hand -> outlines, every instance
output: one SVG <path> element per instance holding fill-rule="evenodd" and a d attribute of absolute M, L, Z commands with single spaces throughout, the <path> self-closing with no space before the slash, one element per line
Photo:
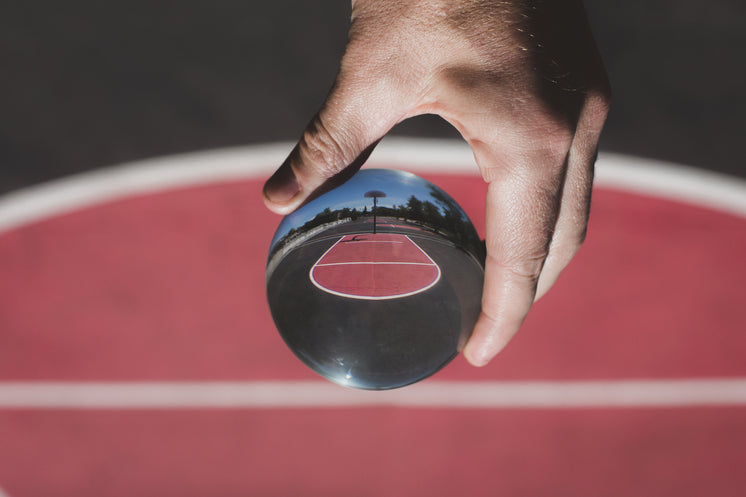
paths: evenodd
<path fill-rule="evenodd" d="M 476 366 L 486 365 L 518 331 L 533 302 L 549 289 L 578 250 L 585 236 L 598 139 L 609 108 L 608 83 L 580 0 L 353 0 L 350 36 L 337 79 L 325 103 L 305 131 L 297 146 L 264 187 L 266 206 L 281 215 L 293 211 L 309 197 L 347 178 L 363 163 L 376 143 L 397 123 L 414 115 L 436 113 L 452 124 L 470 145 L 483 178 L 489 184 L 486 202 L 486 262 L 481 314 L 463 353 Z"/>

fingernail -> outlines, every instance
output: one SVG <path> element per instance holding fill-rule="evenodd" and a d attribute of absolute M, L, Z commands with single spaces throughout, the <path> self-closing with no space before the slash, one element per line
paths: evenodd
<path fill-rule="evenodd" d="M 484 351 L 480 350 L 467 349 L 464 352 L 467 359 L 469 363 L 476 367 L 484 367 L 490 362 L 491 358 Z"/>
<path fill-rule="evenodd" d="M 284 204 L 294 197 L 300 190 L 299 184 L 290 166 L 286 163 L 277 170 L 269 179 L 266 183 L 264 189 L 264 194 L 271 202 L 275 203 Z"/>

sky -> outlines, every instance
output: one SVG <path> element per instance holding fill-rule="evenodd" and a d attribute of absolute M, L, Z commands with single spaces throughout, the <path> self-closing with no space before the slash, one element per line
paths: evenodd
<path fill-rule="evenodd" d="M 372 190 L 378 190 L 385 193 L 386 197 L 378 199 L 378 206 L 390 206 L 406 204 L 409 198 L 413 195 L 419 199 L 433 201 L 430 188 L 431 183 L 411 173 L 390 169 L 372 169 L 362 169 L 346 182 L 333 190 L 315 199 L 299 209 L 285 217 L 279 226 L 272 241 L 272 246 L 291 229 L 302 225 L 313 218 L 320 212 L 327 208 L 334 210 L 341 209 L 345 207 L 354 208 L 362 211 L 366 205 L 369 211 L 373 204 L 373 199 L 364 197 L 365 193 Z"/>

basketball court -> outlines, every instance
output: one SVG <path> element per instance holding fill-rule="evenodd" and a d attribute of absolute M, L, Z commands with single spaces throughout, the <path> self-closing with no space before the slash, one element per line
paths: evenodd
<path fill-rule="evenodd" d="M 388 234 L 374 235 L 367 233 L 343 236 L 336 241 L 312 267 L 310 277 L 314 285 L 326 292 L 348 298 L 372 300 L 380 300 L 405 297 L 426 291 L 439 281 L 441 272 L 439 267 L 409 236 L 398 234 Z"/>
<path fill-rule="evenodd" d="M 742 180 L 628 156 L 601 154 L 587 242 L 553 289 L 535 305 L 519 335 L 487 368 L 473 369 L 460 357 L 422 383 L 388 392 L 357 391 L 328 383 L 304 366 L 284 345 L 269 314 L 265 286 L 267 251 L 280 217 L 266 211 L 260 198 L 263 182 L 292 146 L 284 143 L 203 152 L 125 164 L 10 193 L 0 201 L 0 496 L 203 495 L 341 495 L 374 496 L 612 495 L 741 496 L 746 488 L 743 449 L 746 445 L 746 289 L 746 183 Z M 436 284 L 442 269 L 415 229 L 408 235 L 386 233 L 386 219 L 381 219 L 377 236 L 345 234 L 327 240 L 303 278 L 320 290 L 360 299 L 396 298 Z M 385 140 L 368 164 L 412 171 L 444 189 L 464 208 L 483 237 L 485 188 L 466 146 L 451 141 Z M 369 265 L 387 265 L 400 276 L 382 294 L 363 293 Z M 384 259 L 376 241 L 401 247 L 396 260 Z"/>

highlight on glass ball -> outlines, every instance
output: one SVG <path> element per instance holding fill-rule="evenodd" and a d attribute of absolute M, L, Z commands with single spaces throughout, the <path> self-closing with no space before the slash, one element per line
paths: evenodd
<path fill-rule="evenodd" d="M 355 388 L 378 390 L 402 387 L 424 379 L 441 369 L 457 355 L 469 337 L 479 313 L 484 273 L 484 246 L 468 217 L 451 197 L 435 185 L 413 174 L 389 169 L 363 169 L 342 185 L 316 198 L 282 220 L 271 243 L 266 272 L 267 297 L 274 321 L 283 339 L 296 356 L 317 373 L 336 383 Z"/>

